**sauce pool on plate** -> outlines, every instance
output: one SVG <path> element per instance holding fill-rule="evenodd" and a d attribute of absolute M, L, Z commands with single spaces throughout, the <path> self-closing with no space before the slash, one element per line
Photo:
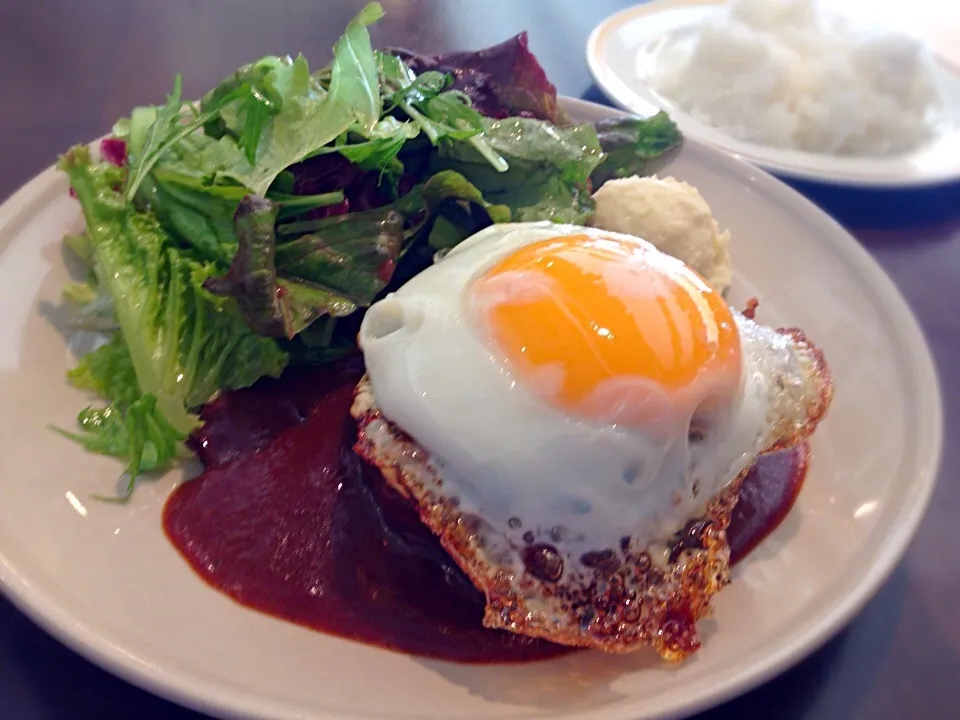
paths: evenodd
<path fill-rule="evenodd" d="M 164 528 L 169 538 L 194 569 L 209 584 L 249 607 L 317 630 L 411 654 L 464 662 L 516 662 L 556 656 L 571 649 L 482 626 L 483 598 L 442 549 L 411 508 L 351 451 L 356 431 L 349 411 L 354 389 L 363 371 L 358 357 L 319 369 L 294 371 L 241 392 L 226 393 L 201 412 L 205 424 L 192 440 L 206 471 L 175 489 L 164 508 Z"/>
<path fill-rule="evenodd" d="M 462 662 L 483 663 L 519 662 L 559 656 L 574 649 L 482 626 L 483 598 L 404 501 L 352 452 L 356 429 L 349 413 L 354 387 L 364 371 L 360 357 L 354 356 L 325 367 L 290 371 L 278 380 L 264 380 L 251 388 L 224 394 L 202 409 L 203 426 L 190 440 L 205 468 L 204 473 L 176 488 L 164 507 L 163 522 L 167 537 L 204 581 L 246 606 L 324 632 L 415 655 Z M 796 498 L 806 470 L 808 451 L 803 447 L 762 457 L 747 476 L 729 533 L 733 560 L 740 560 L 783 520 Z"/>

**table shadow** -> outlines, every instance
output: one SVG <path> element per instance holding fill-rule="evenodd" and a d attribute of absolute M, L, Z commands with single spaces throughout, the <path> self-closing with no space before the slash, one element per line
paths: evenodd
<path fill-rule="evenodd" d="M 852 229 L 853 233 L 862 244 L 869 249 L 879 249 L 887 247 L 899 247 L 903 246 L 920 247 L 930 245 L 936 245 L 952 241 L 957 236 L 957 223 L 948 221 L 925 223 L 920 229 L 912 228 L 912 232 L 906 233 L 903 229 L 889 228 L 876 228 Z M 960 209 L 957 216 L 960 217 Z"/>
<path fill-rule="evenodd" d="M 0 693 L 2 697 L 0 717 L 25 717 L 18 708 L 31 708 L 30 720 L 52 720 L 70 717 L 79 718 L 137 718 L 141 720 L 208 720 L 206 716 L 184 709 L 125 682 L 90 663 L 42 631 L 5 599 L 0 596 L 0 645 L 6 649 L 0 656 Z"/>
<path fill-rule="evenodd" d="M 960 183 L 952 183 L 920 188 L 889 189 L 885 188 L 868 189 L 838 186 L 791 179 L 780 177 L 783 181 L 805 196 L 845 226 L 869 230 L 884 229 L 892 230 L 953 223 L 960 219 Z M 898 241 L 903 242 L 908 239 L 901 233 Z M 929 240 L 934 238 L 924 233 Z"/>

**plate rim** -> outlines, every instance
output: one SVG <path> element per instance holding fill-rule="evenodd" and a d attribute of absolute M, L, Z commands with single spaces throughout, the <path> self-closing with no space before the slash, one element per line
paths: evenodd
<path fill-rule="evenodd" d="M 752 165 L 691 137 L 684 142 L 736 176 L 755 182 L 759 178 L 767 192 L 811 218 L 833 235 L 846 236 L 841 247 L 855 260 L 889 304 L 885 309 L 893 313 L 901 331 L 908 336 L 908 357 L 918 382 L 916 388 L 922 413 L 928 416 L 933 431 L 925 443 L 931 454 L 922 479 L 923 484 L 895 530 L 873 549 L 873 563 L 860 582 L 827 613 L 817 617 L 815 627 L 727 680 L 694 691 L 682 701 L 649 718 L 676 718 L 713 707 L 760 685 L 812 653 L 847 624 L 871 598 L 901 560 L 928 507 L 940 469 L 944 420 L 939 379 L 931 351 L 913 311 L 882 267 L 838 222 L 789 186 Z M 18 609 L 59 642 L 106 671 L 153 694 L 192 709 L 216 715 L 243 718 L 278 718 L 302 720 L 306 717 L 289 706 L 254 694 L 246 697 L 195 679 L 191 674 L 154 665 L 148 658 L 114 644 L 74 615 L 62 609 L 50 594 L 33 586 L 0 547 L 0 590 Z M 15 228 L 45 202 L 54 185 L 64 181 L 53 165 L 32 179 L 0 205 L 0 231 Z M 604 105 L 560 95 L 561 106 L 575 116 L 621 116 L 629 113 Z M 633 705 L 621 705 L 582 717 L 631 720 L 639 709 Z M 337 720 L 345 717 L 341 712 L 317 709 L 308 716 L 317 720 Z M 9 246 L 0 235 L 0 259 Z"/>
<path fill-rule="evenodd" d="M 761 152 L 785 152 L 813 157 L 817 154 L 768 147 L 739 141 L 694 119 L 676 108 L 664 108 L 654 101 L 644 97 L 626 85 L 608 63 L 602 60 L 602 47 L 607 36 L 617 28 L 639 16 L 693 7 L 717 7 L 726 4 L 726 0 L 648 0 L 610 14 L 593 28 L 585 45 L 585 60 L 592 79 L 601 93 L 619 108 L 627 112 L 644 115 L 663 109 L 668 111 L 681 126 L 686 120 L 714 131 L 723 138 L 739 146 L 755 147 Z M 933 173 L 910 176 L 887 174 L 873 174 L 842 169 L 821 171 L 791 164 L 789 159 L 781 161 L 700 138 L 698 133 L 686 130 L 685 135 L 726 154 L 734 156 L 779 177 L 834 186 L 879 190 L 886 189 L 930 188 L 960 182 L 960 162 L 952 169 L 943 169 Z M 952 63 L 941 57 L 941 63 L 959 71 Z M 960 124 L 954 132 L 960 136 Z M 852 157 L 851 162 L 865 159 Z"/>

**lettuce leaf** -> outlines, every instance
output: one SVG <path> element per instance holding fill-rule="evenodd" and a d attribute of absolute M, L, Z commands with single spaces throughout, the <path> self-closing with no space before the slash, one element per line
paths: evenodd
<path fill-rule="evenodd" d="M 311 81 L 307 60 L 300 54 L 296 59 L 267 56 L 256 62 L 242 67 L 204 96 L 201 102 L 201 111 L 216 109 L 216 115 L 205 123 L 204 130 L 207 136 L 218 138 L 228 135 L 232 137 L 250 164 L 255 164 L 261 136 L 272 119 L 282 111 L 286 98 L 293 96 L 317 95 L 321 98 L 326 90 Z"/>
<path fill-rule="evenodd" d="M 132 202 L 156 164 L 203 129 L 209 142 L 181 156 L 193 155 L 193 165 L 203 167 L 205 178 L 226 178 L 262 196 L 285 168 L 314 154 L 353 127 L 371 132 L 380 120 L 382 107 L 376 63 L 366 26 L 383 16 L 378 3 L 370 3 L 350 22 L 334 48 L 334 60 L 331 66 L 329 90 L 310 75 L 306 60 L 301 55 L 294 59 L 269 56 L 238 70 L 203 97 L 198 111 L 182 103 L 180 75 L 175 78 L 174 88 L 163 106 L 136 108 L 128 121 L 117 124 L 116 130 L 127 143 L 131 160 L 127 196 Z"/>
<path fill-rule="evenodd" d="M 121 335 L 118 331 L 106 343 L 81 357 L 76 367 L 67 372 L 67 377 L 74 386 L 88 390 L 112 403 L 123 406 L 131 404 L 142 395 L 129 351 Z"/>
<path fill-rule="evenodd" d="M 104 287 L 93 278 L 83 282 L 69 282 L 63 289 L 63 297 L 72 311 L 67 321 L 69 326 L 78 329 L 101 332 L 111 332 L 118 329 L 113 306 L 113 299 Z"/>
<path fill-rule="evenodd" d="M 68 233 L 63 236 L 63 242 L 88 269 L 93 265 L 93 251 L 91 242 L 88 234 L 85 231 L 81 233 Z"/>
<path fill-rule="evenodd" d="M 151 209 L 165 230 L 183 245 L 194 249 L 205 260 L 228 264 L 236 251 L 237 239 L 234 231 L 233 216 L 241 200 L 249 191 L 224 176 L 217 176 L 217 163 L 209 158 L 217 155 L 229 141 L 217 141 L 198 132 L 183 138 L 160 158 L 142 183 L 137 196 L 138 204 Z M 343 193 L 339 191 L 319 195 L 297 196 L 271 191 L 270 195 L 281 203 L 285 215 L 297 215 L 344 201 Z"/>
<path fill-rule="evenodd" d="M 628 117 L 602 120 L 595 125 L 598 139 L 604 153 L 604 158 L 590 176 L 594 187 L 598 187 L 609 179 L 650 174 L 655 160 L 661 162 L 682 145 L 682 138 L 676 125 L 666 113 L 662 111 L 649 118 Z"/>
<path fill-rule="evenodd" d="M 204 184 L 203 180 L 187 173 L 179 172 L 168 164 L 156 167 L 151 176 L 153 191 L 150 202 L 150 206 L 165 230 L 196 250 L 204 259 L 227 263 L 235 251 L 237 242 L 233 226 L 233 216 L 240 201 L 247 192 L 244 187 L 233 185 L 220 185 Z"/>
<path fill-rule="evenodd" d="M 78 388 L 89 390 L 107 400 L 108 404 L 103 407 L 87 407 L 77 416 L 78 432 L 70 432 L 57 428 L 52 429 L 79 443 L 89 451 L 126 459 L 127 485 L 125 491 L 118 496 L 96 496 L 102 500 L 122 501 L 129 498 L 140 473 L 160 468 L 186 451 L 183 444 L 187 434 L 175 428 L 158 412 L 155 396 L 141 393 L 129 351 L 120 333 L 115 333 L 108 342 L 83 356 L 76 367 L 66 373 L 70 382 Z"/>
<path fill-rule="evenodd" d="M 432 170 L 452 169 L 467 177 L 488 202 L 508 206 L 514 221 L 550 220 L 582 224 L 593 209 L 588 183 L 591 174 L 603 159 L 603 153 L 593 125 L 585 124 L 561 128 L 546 122 L 528 118 L 510 118 L 500 121 L 484 120 L 484 135 L 493 150 L 507 161 L 510 169 L 501 173 L 471 146 L 464 143 L 442 143 L 432 163 Z"/>
<path fill-rule="evenodd" d="M 265 58 L 241 69 L 208 94 L 201 105 L 201 112 L 218 107 L 218 118 L 204 123 L 208 133 L 220 137 L 217 173 L 231 178 L 256 195 L 264 195 L 278 175 L 288 167 L 310 156 L 355 126 L 370 133 L 380 120 L 382 106 L 376 61 L 366 27 L 380 18 L 384 12 L 378 3 L 369 3 L 349 24 L 335 45 L 329 88 L 326 92 L 309 74 L 306 61 L 301 55 L 296 59 Z"/>
<path fill-rule="evenodd" d="M 86 278 L 82 281 L 70 281 L 63 288 L 62 295 L 71 312 L 67 320 L 68 325 L 75 328 L 94 331 L 108 332 L 118 329 L 114 315 L 112 297 L 97 280 L 94 268 L 93 247 L 88 234 L 84 232 L 76 234 L 66 234 L 63 238 L 63 244 L 82 264 L 86 272 Z"/>
<path fill-rule="evenodd" d="M 132 114 L 127 131 L 129 136 L 127 145 L 131 160 L 125 185 L 127 201 L 133 201 L 141 185 L 152 168 L 171 147 L 202 125 L 202 120 L 195 120 L 194 124 L 181 127 L 180 121 L 183 108 L 181 75 L 177 74 L 174 81 L 174 87 L 163 106 L 136 108 Z"/>
<path fill-rule="evenodd" d="M 376 171 L 398 177 L 404 170 L 397 156 L 405 143 L 417 136 L 419 128 L 412 123 L 402 122 L 391 116 L 386 116 L 369 129 L 356 126 L 338 138 L 332 146 L 323 149 L 323 152 L 338 152 L 363 171 Z"/>
<path fill-rule="evenodd" d="M 450 170 L 445 170 L 432 175 L 419 191 L 425 216 L 423 226 L 418 231 L 432 250 L 449 249 L 493 223 L 502 223 L 511 221 L 511 212 L 509 206 L 489 203 L 477 188 L 461 174 Z"/>
<path fill-rule="evenodd" d="M 117 190 L 117 167 L 92 164 L 87 147 L 75 147 L 61 158 L 60 166 L 68 175 L 84 213 L 97 277 L 113 299 L 114 311 L 141 393 L 155 397 L 155 409 L 176 432 L 188 433 L 197 423 L 190 409 L 208 400 L 217 390 L 247 386 L 263 375 L 279 376 L 287 358 L 274 342 L 258 336 L 248 329 L 232 304 L 202 289 L 203 280 L 216 272 L 216 266 L 202 261 L 175 247 L 151 212 L 136 211 Z"/>
<path fill-rule="evenodd" d="M 389 279 L 402 246 L 404 221 L 400 214 L 390 209 L 336 216 L 320 222 L 313 232 L 278 245 L 276 235 L 277 206 L 269 200 L 250 196 L 242 201 L 236 215 L 236 232 L 240 243 L 227 274 L 207 280 L 205 287 L 218 295 L 234 297 L 247 324 L 256 332 L 264 336 L 292 338 L 321 316 L 342 317 L 370 304 Z"/>
<path fill-rule="evenodd" d="M 235 298 L 246 323 L 260 335 L 290 339 L 306 330 L 318 318 L 341 318 L 372 304 L 392 281 L 399 262 L 411 256 L 404 269 L 414 274 L 430 263 L 435 251 L 456 245 L 465 238 L 492 223 L 510 220 L 509 208 L 488 204 L 480 192 L 461 175 L 444 170 L 394 203 L 383 208 L 279 226 L 281 236 L 277 237 L 277 205 L 269 200 L 250 196 L 242 201 L 235 218 L 239 247 L 227 274 L 206 281 L 205 288 L 217 294 Z M 322 332 L 310 334 L 313 348 L 332 341 L 333 324 L 327 323 Z"/>
<path fill-rule="evenodd" d="M 68 375 L 71 382 L 104 398 L 104 406 L 86 408 L 78 417 L 79 431 L 67 434 L 92 451 L 126 458 L 131 488 L 138 474 L 176 458 L 197 420 L 193 411 L 218 391 L 248 385 L 263 376 L 276 376 L 289 361 L 324 362 L 352 347 L 363 309 L 431 264 L 435 256 L 494 222 L 544 220 L 583 223 L 593 208 L 589 191 L 610 178 L 650 171 L 654 162 L 679 145 L 680 135 L 667 116 L 570 126 L 557 104 L 556 92 L 528 48 L 525 33 L 486 50 L 423 57 L 372 51 L 367 26 L 383 14 L 378 3 L 370 3 L 349 23 L 327 68 L 312 74 L 304 57 L 266 57 L 238 69 L 194 105 L 183 102 L 179 75 L 164 105 L 138 108 L 118 123 L 96 163 L 85 148 L 74 148 L 60 160 L 87 219 L 86 233 L 64 239 L 89 270 L 87 281 L 67 285 L 63 294 L 75 310 L 74 325 L 113 333 L 108 343 L 83 357 Z"/>
<path fill-rule="evenodd" d="M 238 248 L 232 220 L 240 200 L 251 191 L 263 195 L 287 168 L 345 136 L 349 130 L 368 134 L 361 146 L 348 152 L 365 166 L 388 167 L 412 130 L 380 121 L 382 109 L 377 69 L 366 26 L 383 15 L 379 5 L 372 3 L 359 12 L 336 44 L 328 91 L 310 75 L 305 58 L 267 57 L 239 69 L 202 98 L 199 111 L 185 110 L 181 97 L 179 75 L 167 102 L 159 108 L 136 108 L 129 121 L 116 125 L 130 149 L 131 161 L 126 189 L 127 199 L 153 211 L 166 231 L 208 261 L 228 264 Z M 301 214 L 343 201 L 343 195 L 324 194 L 307 198 L 274 193 L 288 215 Z"/>
<path fill-rule="evenodd" d="M 417 73 L 432 71 L 450 74 L 454 79 L 453 88 L 464 92 L 471 98 L 473 106 L 487 117 L 500 118 L 511 116 L 523 116 L 564 124 L 565 119 L 558 105 L 556 88 L 547 78 L 543 69 L 529 49 L 527 33 L 523 32 L 499 44 L 477 51 L 450 52 L 432 56 L 419 56 L 403 49 L 393 51 Z"/>
<path fill-rule="evenodd" d="M 564 182 L 560 177 L 544 174 L 530 178 L 530 182 L 510 189 L 510 195 L 514 222 L 533 222 L 547 220 L 560 223 L 584 224 L 589 216 L 593 213 L 595 205 L 588 191 L 581 186 L 574 185 Z M 498 198 L 498 193 L 491 193 L 489 197 Z"/>
<path fill-rule="evenodd" d="M 70 432 L 57 428 L 52 428 L 58 433 L 81 444 L 88 451 L 127 459 L 127 484 L 125 490 L 116 496 L 95 495 L 96 499 L 120 502 L 128 500 L 141 473 L 161 468 L 175 458 L 186 454 L 184 443 L 186 435 L 172 426 L 157 409 L 156 399 L 152 394 L 140 395 L 133 403 L 122 408 L 113 404 L 101 408 L 89 407 L 80 412 L 77 419 L 80 432 Z"/>
<path fill-rule="evenodd" d="M 510 172 L 546 171 L 558 176 L 568 183 L 584 185 L 592 172 L 602 160 L 603 153 L 594 125 L 587 123 L 566 127 L 559 127 L 550 123 L 533 119 L 516 117 L 503 120 L 483 119 L 483 132 L 493 149 L 507 160 L 510 166 Z M 476 164 L 489 177 L 490 173 L 483 167 L 484 163 L 469 145 L 462 143 L 445 143 L 440 146 L 439 155 L 441 159 Z"/>

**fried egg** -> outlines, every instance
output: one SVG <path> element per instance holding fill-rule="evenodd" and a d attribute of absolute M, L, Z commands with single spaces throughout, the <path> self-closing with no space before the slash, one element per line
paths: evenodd
<path fill-rule="evenodd" d="M 831 382 L 819 352 L 799 334 L 765 328 L 733 311 L 697 273 L 639 238 L 599 230 L 551 223 L 496 224 L 472 237 L 367 311 L 358 338 L 367 368 L 352 411 L 361 425 L 357 451 L 379 466 L 388 482 L 411 500 L 457 562 L 487 596 L 486 624 L 570 644 L 625 651 L 650 642 L 666 657 L 680 656 L 697 645 L 693 622 L 708 611 L 708 598 L 726 582 L 725 528 L 739 478 L 760 451 L 791 444 L 810 433 L 829 402 Z M 692 552 L 677 558 L 675 539 L 702 520 Z M 664 634 L 664 626 L 672 621 L 678 631 Z"/>

